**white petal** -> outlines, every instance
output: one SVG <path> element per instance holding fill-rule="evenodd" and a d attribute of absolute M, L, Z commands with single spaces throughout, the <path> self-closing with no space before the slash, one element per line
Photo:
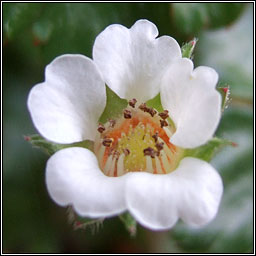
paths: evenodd
<path fill-rule="evenodd" d="M 126 184 L 126 197 L 128 209 L 140 224 L 150 229 L 157 230 L 169 229 L 175 224 L 180 216 L 186 223 L 195 226 L 200 226 L 205 224 L 213 219 L 217 212 L 222 193 L 223 187 L 220 177 L 211 165 L 201 160 L 193 158 L 184 158 L 177 169 L 172 173 L 165 175 L 157 175 L 146 173 L 135 173 L 130 177 Z"/>
<path fill-rule="evenodd" d="M 217 73 L 212 69 L 208 67 L 199 67 L 193 70 L 193 63 L 189 59 L 183 58 L 172 65 L 163 78 L 161 86 L 161 100 L 163 107 L 169 111 L 169 113 L 175 124 L 177 129 L 170 141 L 176 145 L 185 148 L 194 148 L 207 142 L 213 135 L 218 125 L 221 115 L 221 97 L 215 88 L 218 78 Z"/>
<path fill-rule="evenodd" d="M 128 209 L 138 222 L 142 225 L 148 228 L 155 230 L 161 230 L 170 228 L 177 222 L 178 218 L 177 195 L 177 191 L 179 191 L 179 185 L 173 177 L 172 179 L 170 174 L 166 175 L 161 175 L 152 174 L 144 172 L 145 173 L 134 173 L 129 179 L 126 185 L 127 185 L 126 197 Z"/>
<path fill-rule="evenodd" d="M 153 98 L 159 91 L 159 85 L 160 79 L 166 67 L 172 62 L 178 58 L 181 58 L 181 51 L 177 42 L 172 37 L 164 36 L 156 39 L 158 32 L 157 27 L 152 23 L 146 20 L 139 20 L 129 29 L 120 25 L 112 25 L 106 28 L 103 32 L 99 34 L 95 41 L 93 49 L 93 58 L 102 73 L 105 81 L 110 88 L 122 98 L 129 99 L 135 98 L 141 102 Z"/>
<path fill-rule="evenodd" d="M 72 204 L 75 210 L 79 215 L 92 218 L 112 216 L 120 213 L 125 210 L 125 194 L 124 187 L 125 176 L 118 178 L 112 178 L 104 175 L 99 168 L 97 159 L 93 153 L 87 149 L 74 147 L 61 150 L 54 154 L 47 162 L 46 175 L 46 182 L 49 193 L 53 200 L 59 205 L 64 206 Z"/>
<path fill-rule="evenodd" d="M 49 140 L 60 143 L 70 143 L 88 139 L 93 140 L 97 130 L 97 122 L 106 105 L 106 95 L 104 83 L 95 65 L 91 59 L 81 55 L 62 55 L 56 59 L 46 67 L 45 76 L 45 82 L 34 86 L 30 92 L 28 100 L 28 107 L 34 124 L 37 129 L 43 136 Z"/>
<path fill-rule="evenodd" d="M 223 190 L 223 186 L 221 178 L 217 171 L 208 163 L 199 159 L 188 157 L 182 160 L 178 168 L 175 172 L 180 185 L 180 194 L 178 204 L 179 210 L 179 214 L 183 221 L 192 226 L 199 227 L 204 225 L 211 221 L 216 215 L 218 210 L 222 195 Z"/>

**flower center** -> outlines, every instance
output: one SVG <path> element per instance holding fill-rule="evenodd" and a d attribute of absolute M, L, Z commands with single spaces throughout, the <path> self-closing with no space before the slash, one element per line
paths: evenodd
<path fill-rule="evenodd" d="M 147 107 L 143 102 L 137 109 L 135 106 L 136 102 L 135 98 L 129 102 L 130 107 L 127 107 L 123 112 L 123 116 L 116 120 L 110 120 L 104 125 L 100 124 L 98 128 L 99 133 L 95 141 L 95 146 L 94 150 L 98 159 L 100 167 L 104 174 L 108 176 L 115 177 L 123 175 L 128 172 L 141 172 L 139 171 L 149 172 L 155 174 L 165 174 L 174 170 L 178 163 L 182 150 L 169 142 L 169 140 L 175 130 L 168 122 L 168 111 L 158 113 L 155 109 Z"/>

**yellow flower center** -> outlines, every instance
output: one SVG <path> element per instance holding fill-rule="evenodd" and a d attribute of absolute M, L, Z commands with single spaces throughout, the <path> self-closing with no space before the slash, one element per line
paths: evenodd
<path fill-rule="evenodd" d="M 159 113 L 155 110 L 146 106 L 145 104 L 141 104 L 138 108 L 135 108 L 135 104 L 130 104 L 131 107 L 126 108 L 123 113 L 123 116 L 116 120 L 111 120 L 104 125 L 99 125 L 98 129 L 99 133 L 96 139 L 94 149 L 99 162 L 100 167 L 104 174 L 108 176 L 115 177 L 123 175 L 128 172 L 141 172 L 139 171 L 149 172 L 155 174 L 164 174 L 169 173 L 176 168 L 182 154 L 182 150 L 169 142 L 170 138 L 176 129 L 167 122 L 168 111 L 164 111 L 163 113 Z"/>

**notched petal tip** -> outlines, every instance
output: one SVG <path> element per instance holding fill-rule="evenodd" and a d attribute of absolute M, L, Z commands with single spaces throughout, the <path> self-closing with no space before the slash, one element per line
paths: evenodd
<path fill-rule="evenodd" d="M 127 181 L 126 186 L 126 198 L 127 206 L 129 211 L 136 220 L 143 226 L 149 229 L 158 231 L 163 230 L 169 229 L 174 226 L 178 219 L 178 214 L 176 204 L 177 199 L 175 191 L 176 191 L 177 184 L 175 184 L 175 180 L 169 179 L 169 175 L 158 175 L 147 173 L 133 173 Z"/>
<path fill-rule="evenodd" d="M 45 82 L 34 86 L 29 93 L 28 102 L 28 108 L 32 118 L 33 122 L 39 133 L 49 140 L 58 143 L 71 143 L 89 139 L 94 140 L 97 130 L 97 122 L 105 107 L 106 103 L 106 92 L 105 85 L 95 65 L 91 59 L 81 55 L 72 55 L 68 54 L 60 56 L 55 59 L 46 67 L 45 76 Z"/>
<path fill-rule="evenodd" d="M 141 20 L 136 21 L 134 25 L 131 28 L 131 30 L 135 30 L 133 31 L 139 32 L 143 34 L 147 34 L 151 37 L 156 38 L 158 35 L 158 30 L 155 24 L 150 21 L 146 19 L 139 19 Z"/>
<path fill-rule="evenodd" d="M 217 84 L 219 77 L 218 73 L 212 68 L 210 67 L 204 66 L 200 66 L 196 68 L 195 68 L 192 74 L 197 79 L 201 79 L 199 80 L 206 84 L 204 85 L 207 86 L 215 88 Z"/>
<path fill-rule="evenodd" d="M 176 131 L 170 141 L 176 145 L 185 148 L 191 148 L 199 146 L 205 143 L 212 138 L 221 118 L 221 98 L 215 87 L 218 79 L 218 75 L 214 69 L 202 66 L 193 70 L 193 63 L 190 59 L 183 58 L 172 65 L 162 80 L 161 89 L 161 101 L 164 108 L 169 110 L 170 116 L 174 122 L 176 127 Z"/>
<path fill-rule="evenodd" d="M 173 38 L 166 36 L 155 38 L 158 34 L 157 28 L 152 22 L 145 20 L 139 20 L 129 29 L 120 25 L 109 27 L 99 34 L 95 41 L 93 48 L 93 59 L 98 66 L 106 83 L 119 97 L 127 100 L 135 98 L 142 103 L 156 96 L 159 92 L 159 83 L 166 68 L 175 60 L 181 57 L 181 51 L 179 45 Z"/>
<path fill-rule="evenodd" d="M 127 180 L 126 187 L 126 200 L 128 209 L 134 218 L 143 226 L 152 230 L 166 230 L 172 228 L 180 218 L 186 223 L 191 226 L 200 227 L 210 222 L 216 216 L 221 199 L 223 190 L 223 185 L 219 174 L 211 165 L 204 161 L 190 157 L 185 157 L 180 163 L 177 169 L 173 172 L 166 175 L 156 175 L 148 173 L 135 173 Z"/>

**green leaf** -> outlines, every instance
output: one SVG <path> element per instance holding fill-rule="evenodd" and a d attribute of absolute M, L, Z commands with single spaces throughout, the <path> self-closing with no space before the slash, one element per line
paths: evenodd
<path fill-rule="evenodd" d="M 228 146 L 236 146 L 236 144 L 228 140 L 222 139 L 215 137 L 205 144 L 196 148 L 192 149 L 185 149 L 184 153 L 184 157 L 189 157 L 187 156 L 198 158 L 204 160 L 208 162 L 212 160 L 212 159 L 223 147 Z"/>
<path fill-rule="evenodd" d="M 140 17 L 141 13 L 138 13 L 138 8 L 144 11 L 146 17 L 148 14 L 147 9 L 150 9 L 148 5 L 143 5 L 143 9 L 140 4 L 132 3 L 80 3 L 43 3 L 40 15 L 36 22 L 31 24 L 34 37 L 38 39 L 38 45 L 41 51 L 44 62 L 48 63 L 55 57 L 61 54 L 68 53 L 80 53 L 90 57 L 92 56 L 92 49 L 93 43 L 97 35 L 102 31 L 110 24 L 120 23 L 129 27 Z M 161 10 L 165 9 L 168 15 L 168 6 L 167 4 L 162 6 Z M 165 18 L 168 22 L 168 16 Z"/>
<path fill-rule="evenodd" d="M 5 37 L 5 38 L 12 39 L 18 34 L 24 32 L 24 30 L 28 28 L 30 24 L 34 21 L 39 14 L 41 8 L 41 4 L 39 3 L 3 3 L 3 29 Z"/>
<path fill-rule="evenodd" d="M 109 25 L 118 23 L 131 28 L 135 21 L 143 17 L 152 21 L 158 26 L 160 33 L 165 34 L 170 34 L 169 3 L 158 4 L 152 3 L 67 3 L 23 3 L 19 4 L 7 3 L 4 9 L 4 28 L 5 34 L 8 34 L 10 41 L 22 37 L 29 44 L 30 48 L 35 47 L 41 53 L 40 60 L 44 66 L 53 60 L 56 56 L 67 53 L 80 53 L 90 57 L 92 56 L 92 46 L 97 35 Z M 25 36 L 24 32 L 25 28 L 31 33 Z M 31 37 L 34 42 L 31 42 Z"/>
<path fill-rule="evenodd" d="M 219 84 L 228 84 L 230 87 L 231 97 L 233 102 L 237 100 L 242 100 L 249 103 L 252 103 L 253 95 L 253 5 L 248 5 L 246 10 L 239 20 L 228 28 L 216 30 L 216 31 L 202 33 L 200 37 L 200 43 L 197 48 L 198 52 L 195 58 L 199 65 L 205 65 L 214 68 L 218 72 L 220 80 Z"/>
<path fill-rule="evenodd" d="M 36 22 L 33 24 L 32 31 L 34 35 L 36 41 L 37 39 L 38 43 L 42 43 L 40 44 L 44 43 L 45 44 L 50 38 L 53 32 L 53 25 L 50 21 L 46 20 L 44 20 L 40 22 Z"/>
<path fill-rule="evenodd" d="M 74 147 L 81 147 L 86 148 L 92 150 L 93 146 L 93 143 L 90 141 L 85 141 L 69 144 L 59 144 L 52 142 L 48 141 L 41 136 L 37 134 L 32 135 L 26 136 L 23 138 L 27 141 L 28 141 L 34 146 L 41 149 L 43 151 L 49 155 L 51 155 L 60 150 L 65 148 Z"/>
<path fill-rule="evenodd" d="M 245 5 L 241 3 L 172 3 L 173 13 L 173 19 L 176 26 L 181 34 L 191 35 L 195 36 L 199 33 L 201 29 L 208 28 L 218 28 L 222 26 L 230 25 L 233 21 L 237 19 L 243 10 Z"/>
<path fill-rule="evenodd" d="M 212 225 L 196 231 L 181 230 L 179 239 L 174 239 L 174 233 L 169 242 L 172 248 L 162 245 L 167 239 L 168 232 L 152 232 L 140 227 L 136 239 L 128 239 L 126 231 L 116 218 L 105 223 L 105 228 L 96 237 L 84 232 L 75 232 L 67 224 L 63 214 L 63 209 L 54 204 L 45 193 L 45 179 L 43 171 L 38 174 L 38 170 L 44 170 L 47 157 L 32 149 L 29 144 L 24 142 L 21 134 L 33 133 L 34 129 L 26 107 L 27 96 L 30 88 L 35 84 L 43 80 L 45 66 L 57 56 L 64 53 L 81 53 L 90 57 L 95 36 L 108 25 L 118 23 L 130 27 L 138 18 L 146 18 L 152 21 L 157 25 L 160 35 L 168 34 L 177 39 L 178 33 L 170 33 L 173 29 L 173 23 L 170 18 L 171 13 L 168 7 L 173 4 L 165 3 L 78 3 L 36 3 L 40 7 L 38 12 L 31 7 L 31 14 L 22 16 L 14 15 L 10 21 L 11 29 L 7 44 L 4 44 L 3 67 L 3 91 L 4 95 L 3 122 L 5 134 L 3 138 L 3 191 L 3 220 L 5 224 L 3 228 L 3 250 L 7 252 L 21 252 L 38 253 L 42 252 L 53 253 L 70 251 L 80 253 L 85 251 L 91 254 L 116 251 L 121 252 L 171 252 L 185 253 L 192 250 L 197 253 L 201 251 L 204 243 L 204 251 L 211 252 L 217 251 L 222 252 L 251 252 L 253 243 L 253 227 L 252 204 L 253 200 L 252 149 L 253 138 L 252 133 L 252 112 L 234 110 L 230 106 L 224 113 L 224 122 L 220 130 L 219 137 L 227 138 L 232 141 L 238 142 L 238 148 L 227 147 L 213 159 L 213 163 L 223 178 L 225 190 L 220 212 Z M 239 68 L 231 71 L 229 77 L 236 83 L 232 84 L 226 79 L 225 70 L 221 73 L 223 65 L 216 64 L 215 69 L 217 69 L 224 84 L 228 82 L 235 96 L 243 95 L 252 97 L 253 93 L 247 91 L 246 80 L 254 78 L 252 73 L 244 73 L 248 56 L 253 57 L 252 46 L 243 42 L 252 40 L 251 34 L 241 33 L 231 39 L 233 48 L 222 50 L 222 39 L 231 38 L 228 33 L 232 26 L 225 29 L 226 36 L 220 38 L 215 49 L 205 46 L 204 58 L 208 52 L 213 51 L 211 61 L 222 55 L 225 60 L 236 65 L 238 54 Z M 8 17 L 9 13 L 3 2 L 3 27 Z M 197 46 L 195 58 L 201 53 L 200 48 L 203 39 L 198 36 L 200 40 Z M 251 22 L 244 27 L 244 32 L 249 30 Z M 202 61 L 199 65 L 211 65 Z M 33 6 L 30 2 L 21 4 Z M 180 42 L 189 40 L 187 36 Z M 37 43 L 33 44 L 35 38 L 39 39 Z M 4 27 L 4 40 L 7 32 Z M 229 50 L 232 54 L 224 55 Z M 173 232 L 178 233 L 178 226 Z M 198 35 L 191 34 L 191 38 Z M 237 86 L 238 90 L 233 88 Z"/>
<path fill-rule="evenodd" d="M 127 230 L 130 234 L 131 236 L 135 236 L 136 234 L 137 227 L 137 223 L 135 219 L 133 218 L 129 212 L 126 212 L 120 215 L 119 216 L 120 220 L 122 221 L 125 226 Z"/>
<path fill-rule="evenodd" d="M 184 58 L 184 57 L 192 59 L 193 57 L 193 55 L 192 55 L 194 51 L 196 44 L 198 40 L 199 39 L 195 38 L 189 42 L 184 44 L 181 49 L 182 53 L 182 57 Z"/>

